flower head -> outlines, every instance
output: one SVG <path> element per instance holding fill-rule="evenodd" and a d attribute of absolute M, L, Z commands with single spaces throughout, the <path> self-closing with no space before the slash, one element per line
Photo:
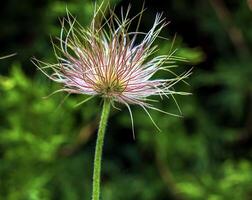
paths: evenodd
<path fill-rule="evenodd" d="M 137 16 L 132 19 L 128 19 L 129 9 L 124 13 L 122 12 L 120 19 L 112 11 L 110 18 L 106 18 L 103 12 L 99 8 L 95 10 L 92 22 L 89 27 L 84 28 L 68 13 L 67 18 L 63 20 L 61 32 L 58 46 L 54 44 L 55 53 L 58 60 L 57 64 L 49 64 L 37 60 L 40 70 L 48 76 L 52 80 L 63 84 L 64 88 L 59 91 L 66 91 L 70 93 L 75 93 L 93 96 L 97 95 L 111 100 L 111 102 L 119 102 L 125 104 L 128 108 L 132 117 L 129 104 L 136 104 L 141 106 L 148 114 L 152 120 L 147 109 L 152 109 L 166 113 L 153 106 L 150 99 L 148 97 L 157 95 L 161 97 L 176 94 L 187 94 L 182 92 L 175 92 L 172 88 L 177 82 L 189 76 L 190 72 L 185 73 L 181 76 L 176 76 L 171 79 L 152 79 L 154 74 L 161 70 L 167 71 L 175 75 L 170 69 L 174 64 L 176 58 L 173 54 L 154 56 L 159 47 L 152 45 L 163 28 L 167 25 L 161 14 L 157 14 L 152 27 L 147 33 L 137 31 L 133 32 L 128 32 L 131 23 Z M 103 24 L 99 23 L 98 14 L 103 16 Z M 52 70 L 52 73 L 45 72 L 48 68 Z M 142 40 L 138 41 L 141 34 Z"/>

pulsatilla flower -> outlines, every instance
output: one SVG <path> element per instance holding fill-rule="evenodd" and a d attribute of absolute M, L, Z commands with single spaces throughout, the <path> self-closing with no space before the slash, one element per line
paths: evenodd
<path fill-rule="evenodd" d="M 161 14 L 157 14 L 152 27 L 146 34 L 137 30 L 133 32 L 129 31 L 131 23 L 135 18 L 141 18 L 142 12 L 132 19 L 128 18 L 129 12 L 129 8 L 124 15 L 123 11 L 119 19 L 112 10 L 110 18 L 106 18 L 104 13 L 99 9 L 94 12 L 94 16 L 90 26 L 86 28 L 82 27 L 68 11 L 67 18 L 62 21 L 62 27 L 59 41 L 59 45 L 53 44 L 58 63 L 51 64 L 36 60 L 36 64 L 42 72 L 48 76 L 52 80 L 63 84 L 64 88 L 57 91 L 65 91 L 71 93 L 90 95 L 89 99 L 96 95 L 110 100 L 111 103 L 115 102 L 119 102 L 127 106 L 132 120 L 132 115 L 130 105 L 135 104 L 141 106 L 149 116 L 156 126 L 149 113 L 148 109 L 156 110 L 164 113 L 171 114 L 157 108 L 152 105 L 153 100 L 148 98 L 151 96 L 169 97 L 170 95 L 179 94 L 183 95 L 188 93 L 174 91 L 173 87 L 176 83 L 190 75 L 190 71 L 178 76 L 169 69 L 174 67 L 174 62 L 180 58 L 174 56 L 172 51 L 167 55 L 154 56 L 159 47 L 153 44 L 156 38 L 158 38 L 161 31 L 167 24 Z M 159 71 L 165 71 L 175 76 L 174 78 L 164 79 L 153 79 L 153 75 Z M 47 69 L 51 69 L 52 73 L 48 73 Z M 103 20 L 97 16 L 103 16 Z"/>
<path fill-rule="evenodd" d="M 152 27 L 147 33 L 139 32 L 138 28 L 133 32 L 129 31 L 133 20 L 138 17 L 141 19 L 142 12 L 131 19 L 128 18 L 129 12 L 129 8 L 126 13 L 122 13 L 120 19 L 111 10 L 111 16 L 107 19 L 99 7 L 94 13 L 94 16 L 90 27 L 84 28 L 68 13 L 67 18 L 62 21 L 62 27 L 58 45 L 53 43 L 54 50 L 58 61 L 55 65 L 36 60 L 34 60 L 39 69 L 52 80 L 63 84 L 64 88 L 54 92 L 65 91 L 69 93 L 73 93 L 89 95 L 90 97 L 81 102 L 82 103 L 96 96 L 102 97 L 104 102 L 97 137 L 94 164 L 92 200 L 100 200 L 100 182 L 102 150 L 107 120 L 109 115 L 110 107 L 115 101 L 126 105 L 129 111 L 133 129 L 133 118 L 130 105 L 135 104 L 141 106 L 148 115 L 155 126 L 158 128 L 148 111 L 150 109 L 165 113 L 170 114 L 153 106 L 154 100 L 149 97 L 154 96 L 167 97 L 172 96 L 175 102 L 174 94 L 186 94 L 188 93 L 174 91 L 173 87 L 176 83 L 190 75 L 190 71 L 178 76 L 170 70 L 179 58 L 174 56 L 172 51 L 166 55 L 155 56 L 159 46 L 153 44 L 156 38 L 158 38 L 161 31 L 166 25 L 165 21 L 160 14 L 157 14 Z M 165 71 L 173 75 L 174 78 L 155 79 L 153 76 L 160 71 Z M 48 70 L 52 70 L 51 74 Z M 140 22 L 139 19 L 137 27 Z"/>

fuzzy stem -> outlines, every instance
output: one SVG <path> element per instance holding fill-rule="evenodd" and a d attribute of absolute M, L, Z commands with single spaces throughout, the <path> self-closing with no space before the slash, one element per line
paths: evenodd
<path fill-rule="evenodd" d="M 104 99 L 103 109 L 102 112 L 99 127 L 96 144 L 95 155 L 94 162 L 93 179 L 93 183 L 92 200 L 100 200 L 100 180 L 101 168 L 102 152 L 104 140 L 106 126 L 110 110 L 110 102 L 108 99 Z"/>

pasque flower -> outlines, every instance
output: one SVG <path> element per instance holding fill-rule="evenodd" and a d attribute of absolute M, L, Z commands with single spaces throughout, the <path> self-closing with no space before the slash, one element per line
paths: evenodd
<path fill-rule="evenodd" d="M 177 94 L 188 94 L 183 92 L 177 92 L 173 90 L 173 86 L 181 80 L 189 76 L 190 71 L 178 76 L 170 70 L 179 58 L 174 56 L 172 50 L 168 54 L 155 56 L 159 46 L 153 44 L 156 38 L 158 38 L 161 31 L 167 24 L 161 14 L 157 14 L 155 19 L 153 25 L 147 33 L 139 32 L 137 29 L 133 32 L 129 30 L 133 20 L 137 18 L 141 19 L 142 12 L 131 19 L 128 18 L 129 13 L 129 9 L 118 18 L 112 10 L 110 17 L 106 18 L 104 13 L 98 8 L 94 13 L 93 19 L 90 26 L 83 28 L 67 11 L 67 18 L 62 21 L 62 27 L 58 45 L 53 43 L 55 54 L 58 61 L 55 65 L 36 60 L 36 64 L 41 71 L 54 81 L 61 83 L 65 87 L 55 92 L 64 91 L 73 93 L 89 95 L 90 97 L 84 100 L 85 101 L 95 96 L 99 96 L 104 99 L 104 105 L 101 119 L 96 148 L 93 189 L 93 200 L 99 199 L 100 176 L 100 168 L 103 139 L 110 106 L 117 102 L 124 104 L 128 108 L 133 126 L 133 118 L 130 105 L 135 104 L 141 106 L 156 126 L 148 110 L 150 109 L 165 113 L 170 114 L 153 106 L 154 100 L 148 98 L 153 96 L 168 97 Z M 159 71 L 165 71 L 175 77 L 172 78 L 154 79 L 153 76 Z M 141 23 L 139 19 L 137 27 Z M 48 72 L 49 68 L 53 73 Z"/>

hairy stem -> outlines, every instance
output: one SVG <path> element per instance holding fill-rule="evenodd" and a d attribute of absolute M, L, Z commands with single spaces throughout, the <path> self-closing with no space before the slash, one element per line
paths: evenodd
<path fill-rule="evenodd" d="M 106 126 L 110 110 L 110 102 L 108 99 L 104 99 L 103 109 L 102 112 L 99 127 L 96 144 L 95 155 L 94 162 L 93 179 L 93 183 L 92 200 L 100 200 L 100 186 L 101 168 L 102 152 L 104 140 Z"/>

